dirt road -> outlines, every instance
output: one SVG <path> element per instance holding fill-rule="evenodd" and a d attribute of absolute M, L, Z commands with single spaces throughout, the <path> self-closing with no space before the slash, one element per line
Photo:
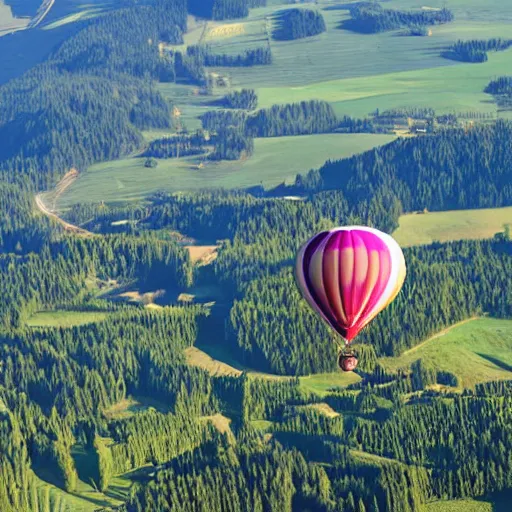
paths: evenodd
<path fill-rule="evenodd" d="M 54 220 L 58 223 L 67 231 L 83 236 L 93 236 L 93 233 L 90 232 L 67 222 L 62 219 L 54 212 L 47 207 L 42 198 L 45 193 L 40 193 L 35 196 L 35 203 L 39 211 L 50 218 Z"/>

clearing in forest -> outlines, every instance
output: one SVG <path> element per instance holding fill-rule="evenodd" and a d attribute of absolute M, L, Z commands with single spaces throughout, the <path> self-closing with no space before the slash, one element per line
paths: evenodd
<path fill-rule="evenodd" d="M 105 320 L 109 313 L 105 312 L 73 311 L 46 311 L 33 314 L 27 321 L 27 325 L 31 327 L 70 327 L 99 322 Z"/>
<path fill-rule="evenodd" d="M 204 416 L 199 419 L 211 422 L 216 429 L 223 434 L 227 434 L 230 439 L 234 441 L 234 437 L 230 427 L 231 419 L 219 413 L 209 416 Z"/>
<path fill-rule="evenodd" d="M 451 501 L 437 501 L 425 504 L 421 507 L 421 512 L 493 512 L 495 509 L 492 503 L 487 501 L 467 500 L 455 500 Z"/>
<path fill-rule="evenodd" d="M 203 369 L 213 376 L 233 376 L 237 377 L 244 373 L 240 370 L 235 368 L 224 362 L 214 359 L 206 353 L 195 347 L 189 347 L 184 351 L 187 362 L 190 366 L 195 366 Z"/>
<path fill-rule="evenodd" d="M 184 247 L 188 250 L 191 262 L 197 264 L 201 266 L 207 265 L 213 262 L 217 256 L 218 245 L 188 245 Z"/>
<path fill-rule="evenodd" d="M 409 214 L 401 216 L 399 220 L 399 228 L 392 234 L 398 243 L 405 247 L 432 243 L 434 241 L 443 242 L 466 239 L 480 239 L 491 238 L 498 232 L 503 231 L 503 226 L 508 223 L 512 225 L 512 207 L 505 207 L 501 208 L 433 212 Z"/>
<path fill-rule="evenodd" d="M 395 135 L 375 134 L 323 134 L 255 139 L 254 155 L 244 161 L 229 161 L 213 162 L 205 161 L 203 168 L 197 170 L 198 157 L 158 159 L 158 166 L 153 169 L 144 168 L 144 158 L 132 158 L 102 163 L 94 165 L 81 174 L 80 179 L 75 182 L 60 196 L 57 206 L 61 208 L 81 203 L 137 200 L 161 190 L 171 192 L 223 188 L 229 189 L 256 186 L 261 184 L 267 188 L 271 188 L 285 181 L 289 183 L 293 181 L 297 174 L 304 174 L 323 165 L 327 159 L 342 159 L 390 142 L 395 139 Z"/>
<path fill-rule="evenodd" d="M 406 352 L 402 356 L 391 358 L 383 358 L 379 361 L 389 372 L 402 368 L 409 368 L 418 358 L 429 362 L 439 371 L 449 372 L 457 376 L 460 380 L 461 387 L 472 387 L 476 384 L 496 380 L 508 380 L 512 378 L 512 320 L 507 320 L 484 318 L 480 318 L 469 322 L 462 323 L 450 330 L 445 330 L 419 346 Z"/>
<path fill-rule="evenodd" d="M 210 29 L 207 33 L 206 37 L 214 39 L 217 38 L 227 38 L 232 37 L 237 35 L 241 35 L 245 33 L 245 27 L 244 23 L 233 23 L 231 24 L 226 24 L 215 27 Z"/>

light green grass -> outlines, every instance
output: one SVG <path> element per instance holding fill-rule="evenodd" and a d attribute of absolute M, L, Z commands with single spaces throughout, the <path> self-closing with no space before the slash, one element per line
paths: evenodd
<path fill-rule="evenodd" d="M 107 317 L 108 313 L 104 312 L 92 312 L 70 311 L 51 311 L 47 312 L 40 312 L 36 313 L 29 318 L 26 325 L 33 327 L 69 327 L 102 321 Z"/>
<path fill-rule="evenodd" d="M 405 464 L 397 460 L 385 457 L 380 456 L 367 452 L 360 450 L 350 449 L 350 455 L 355 458 L 364 463 L 371 464 L 377 466 L 390 465 L 397 465 L 404 466 Z"/>
<path fill-rule="evenodd" d="M 361 379 L 355 372 L 341 372 L 318 374 L 312 375 L 299 378 L 301 388 L 307 391 L 315 393 L 321 396 L 325 396 L 331 388 L 345 387 L 351 384 L 359 382 Z"/>
<path fill-rule="evenodd" d="M 51 510 L 51 512 L 94 512 L 106 503 L 102 500 L 89 501 L 76 494 L 68 493 L 52 484 L 42 480 L 34 476 L 36 489 L 38 497 L 39 506 L 41 510 Z"/>
<path fill-rule="evenodd" d="M 492 503 L 483 501 L 467 500 L 456 500 L 452 501 L 439 501 L 433 502 L 423 505 L 422 512 L 493 512 L 494 508 Z"/>
<path fill-rule="evenodd" d="M 498 53 L 490 53 L 488 62 L 481 64 L 458 63 L 455 65 L 410 71 L 378 74 L 378 75 L 327 81 L 296 87 L 262 87 L 257 90 L 260 106 L 268 106 L 276 103 L 293 102 L 312 99 L 318 99 L 331 102 L 339 115 L 345 114 L 360 117 L 366 116 L 377 109 L 384 110 L 392 108 L 411 106 L 431 107 L 440 113 L 445 112 L 465 112 L 469 111 L 496 114 L 496 106 L 491 97 L 482 91 L 494 76 L 505 74 L 512 64 L 512 50 Z"/>
<path fill-rule="evenodd" d="M 491 238 L 498 232 L 503 231 L 503 225 L 508 223 L 512 224 L 512 206 L 503 208 L 435 212 L 431 212 L 424 214 L 410 214 L 401 216 L 399 220 L 399 227 L 392 235 L 401 246 L 409 246 L 427 244 L 437 241 L 442 242 L 465 239 L 480 239 Z"/>
<path fill-rule="evenodd" d="M 196 157 L 158 160 L 158 167 L 150 169 L 144 167 L 144 159 L 129 159 L 99 164 L 88 169 L 59 199 L 59 207 L 65 207 L 80 202 L 119 201 L 138 199 L 160 190 L 166 190 L 171 192 L 193 190 L 208 188 L 241 188 L 262 184 L 267 187 L 274 186 L 286 180 L 291 182 L 298 173 L 307 173 L 310 169 L 320 167 L 328 159 L 337 159 L 347 157 L 393 140 L 393 136 L 368 134 L 328 134 L 296 137 L 288 137 L 256 139 L 254 155 L 242 162 L 205 162 L 205 167 L 201 169 L 194 168 L 194 164 L 201 160 Z"/>
<path fill-rule="evenodd" d="M 258 430 L 266 432 L 267 431 L 274 425 L 274 422 L 265 420 L 251 420 L 250 422 L 252 426 Z"/>
<path fill-rule="evenodd" d="M 334 9 L 325 10 L 333 3 L 320 0 L 319 7 L 326 22 L 327 31 L 317 36 L 291 41 L 272 41 L 273 62 L 271 66 L 222 70 L 230 75 L 233 86 L 256 87 L 262 98 L 262 104 L 275 103 L 278 95 L 285 96 L 293 88 L 339 79 L 373 77 L 377 75 L 439 67 L 456 67 L 460 64 L 440 57 L 441 50 L 460 38 L 509 37 L 510 27 L 507 16 L 501 17 L 501 12 L 511 10 L 495 5 L 495 15 L 491 17 L 481 14 L 471 15 L 470 11 L 474 8 L 482 10 L 481 2 L 474 0 L 454 6 L 456 21 L 445 25 L 432 27 L 433 37 L 403 37 L 399 31 L 386 32 L 378 34 L 361 34 L 338 28 L 341 22 L 349 18 L 348 10 Z M 283 6 L 274 6 L 273 8 L 253 9 L 249 18 L 250 23 L 261 21 Z M 388 2 L 385 7 L 421 7 L 422 2 L 408 0 L 404 2 Z M 276 89 L 286 89 L 276 95 Z M 227 40 L 223 46 L 230 48 Z"/>
<path fill-rule="evenodd" d="M 512 333 L 512 320 L 503 320 L 483 318 L 465 323 L 435 337 L 395 358 L 384 358 L 379 361 L 387 369 L 393 371 L 399 368 L 408 368 L 412 363 L 421 358 L 431 363 L 439 370 L 450 372 L 460 377 L 462 387 L 472 387 L 478 383 L 496 380 L 505 380 L 512 379 Z"/>
<path fill-rule="evenodd" d="M 180 110 L 181 114 L 180 119 L 182 129 L 187 129 L 191 131 L 201 128 L 201 122 L 198 117 L 208 111 L 218 109 L 211 104 L 223 95 L 228 91 L 219 90 L 217 94 L 208 96 L 200 95 L 201 88 L 197 86 L 169 83 L 160 83 L 155 86 L 161 94 Z"/>

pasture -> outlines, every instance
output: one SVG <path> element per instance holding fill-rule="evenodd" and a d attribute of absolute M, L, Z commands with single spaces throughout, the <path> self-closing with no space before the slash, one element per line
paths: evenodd
<path fill-rule="evenodd" d="M 503 225 L 508 223 L 512 224 L 512 206 L 503 208 L 431 212 L 420 214 L 409 214 L 401 216 L 399 220 L 399 228 L 392 234 L 398 243 L 404 247 L 427 244 L 437 241 L 443 242 L 466 239 L 480 239 L 491 238 L 498 232 L 503 231 Z"/>
<path fill-rule="evenodd" d="M 507 380 L 512 379 L 512 320 L 506 320 L 486 318 L 481 318 L 459 324 L 442 332 L 423 343 L 405 352 L 401 356 L 392 358 L 383 358 L 379 361 L 387 370 L 394 371 L 400 368 L 408 368 L 420 358 L 433 364 L 435 368 L 452 373 L 459 377 L 462 387 L 472 387 L 478 383 L 499 380 Z"/>
<path fill-rule="evenodd" d="M 109 313 L 103 312 L 71 311 L 46 311 L 44 312 L 38 312 L 31 316 L 27 321 L 27 325 L 31 327 L 70 327 L 103 321 Z"/>
<path fill-rule="evenodd" d="M 325 81 L 297 87 L 265 86 L 257 89 L 260 106 L 265 107 L 275 103 L 294 102 L 313 99 L 329 101 L 338 115 L 350 115 L 356 117 L 364 117 L 377 109 L 384 110 L 393 108 L 413 106 L 434 108 L 438 113 L 463 113 L 469 111 L 490 114 L 497 117 L 497 108 L 491 96 L 484 93 L 483 89 L 494 76 L 505 74 L 512 64 L 512 50 L 499 53 L 490 53 L 488 62 L 481 64 L 461 63 L 411 71 L 384 73 L 376 75 Z"/>
<path fill-rule="evenodd" d="M 204 162 L 204 168 L 198 169 L 197 164 L 202 160 L 197 157 L 189 157 L 177 159 L 159 159 L 157 168 L 150 169 L 144 167 L 144 158 L 133 158 L 104 163 L 92 166 L 85 172 L 63 193 L 58 202 L 59 207 L 67 207 L 78 202 L 120 201 L 137 200 L 160 190 L 172 192 L 196 190 L 207 188 L 220 188 L 233 189 L 261 185 L 270 188 L 284 181 L 292 182 L 297 174 L 306 173 L 310 170 L 322 166 L 327 159 L 338 159 L 351 156 L 391 141 L 395 136 L 372 134 L 327 134 L 290 137 L 256 139 L 254 154 L 245 161 Z"/>
<path fill-rule="evenodd" d="M 398 31 L 375 34 L 361 34 L 338 28 L 341 22 L 349 18 L 349 11 L 341 8 L 337 2 L 319 1 L 318 6 L 326 22 L 327 32 L 317 36 L 293 41 L 271 41 L 274 62 L 271 66 L 222 70 L 230 75 L 233 87 L 254 87 L 261 94 L 263 106 L 283 102 L 278 96 L 287 98 L 288 94 L 298 95 L 302 87 L 307 86 L 305 92 L 309 92 L 325 82 L 355 78 L 361 80 L 368 76 L 367 87 L 371 87 L 374 77 L 408 71 L 461 66 L 440 56 L 440 51 L 458 39 L 502 37 L 509 36 L 510 26 L 505 18 L 497 15 L 491 22 L 483 20 L 481 2 L 473 1 L 448 6 L 455 11 L 456 22 L 432 28 L 434 34 L 430 37 L 405 37 Z M 272 23 L 272 14 L 281 7 L 254 9 L 245 24 L 253 24 L 268 20 Z M 408 1 L 386 3 L 386 7 L 408 8 L 421 7 L 422 2 Z M 254 45 L 257 35 L 244 36 L 248 47 Z M 266 42 L 266 33 L 262 32 L 258 39 L 260 46 Z M 243 48 L 243 37 L 237 37 L 236 47 Z M 221 45 L 228 49 L 231 39 L 226 39 Z M 339 87 L 341 93 L 345 87 Z"/>

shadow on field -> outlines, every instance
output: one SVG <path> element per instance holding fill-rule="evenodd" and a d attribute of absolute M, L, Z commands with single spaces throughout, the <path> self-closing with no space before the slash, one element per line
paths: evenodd
<path fill-rule="evenodd" d="M 492 356 L 486 354 L 478 353 L 477 354 L 477 355 L 490 362 L 502 369 L 506 371 L 512 372 L 512 366 Z"/>

